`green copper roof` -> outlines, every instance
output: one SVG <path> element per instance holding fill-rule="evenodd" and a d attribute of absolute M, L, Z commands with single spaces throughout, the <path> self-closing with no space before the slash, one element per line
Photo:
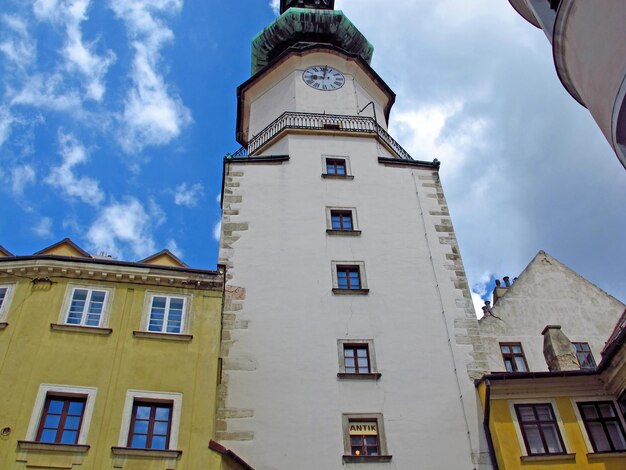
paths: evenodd
<path fill-rule="evenodd" d="M 349 53 L 358 55 L 371 64 L 374 48 L 362 34 L 341 11 L 329 10 L 318 10 L 291 7 L 253 39 L 252 46 L 252 74 L 254 75 L 270 63 L 273 58 L 287 48 L 298 43 L 316 43 L 331 44 L 340 48 Z"/>

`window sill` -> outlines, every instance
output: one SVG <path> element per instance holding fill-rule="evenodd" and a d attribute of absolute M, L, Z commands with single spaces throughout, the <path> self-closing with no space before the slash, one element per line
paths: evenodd
<path fill-rule="evenodd" d="M 587 456 L 589 460 L 601 460 L 607 458 L 626 458 L 626 451 L 615 451 L 613 452 L 600 452 L 588 453 Z"/>
<path fill-rule="evenodd" d="M 20 440 L 18 443 L 18 448 L 23 451 L 37 451 L 75 453 L 86 453 L 90 449 L 90 445 L 68 444 L 60 444 L 44 443 L 33 441 L 24 441 Z"/>
<path fill-rule="evenodd" d="M 83 333 L 101 335 L 110 335 L 112 332 L 112 328 L 93 327 L 77 325 L 63 324 L 59 324 L 51 323 L 50 326 L 51 330 L 60 331 L 70 331 L 72 332 Z"/>
<path fill-rule="evenodd" d="M 324 173 L 320 176 L 325 179 L 332 179 L 347 180 L 351 180 L 355 179 L 353 175 L 337 175 Z"/>
<path fill-rule="evenodd" d="M 8 327 L 8 323 L 6 322 L 0 322 L 0 330 L 6 329 Z"/>
<path fill-rule="evenodd" d="M 133 331 L 133 336 L 137 338 L 155 339 L 159 339 L 175 341 L 186 342 L 191 342 L 194 335 L 184 334 L 165 333 L 142 331 Z"/>
<path fill-rule="evenodd" d="M 522 462 L 537 462 L 546 461 L 569 460 L 575 460 L 576 454 L 567 453 L 569 454 L 553 454 L 541 455 L 521 456 L 520 458 Z"/>
<path fill-rule="evenodd" d="M 178 459 L 182 455 L 182 451 L 178 450 L 167 450 L 149 449 L 145 449 L 122 447 L 112 447 L 111 450 L 113 455 L 130 456 L 147 457 L 151 458 L 174 459 Z"/>
<path fill-rule="evenodd" d="M 391 455 L 371 456 L 363 456 L 347 455 L 343 455 L 343 463 L 379 463 L 389 462 L 393 459 Z"/>
<path fill-rule="evenodd" d="M 337 377 L 341 379 L 364 380 L 378 380 L 383 375 L 380 373 L 360 373 L 362 374 L 350 373 L 341 372 L 337 374 Z"/>
<path fill-rule="evenodd" d="M 366 295 L 369 293 L 369 289 L 350 289 L 334 288 L 333 287 L 332 292 L 337 295 Z"/>
<path fill-rule="evenodd" d="M 361 230 L 343 230 L 327 229 L 326 232 L 328 235 L 347 236 L 360 236 L 362 232 Z"/>

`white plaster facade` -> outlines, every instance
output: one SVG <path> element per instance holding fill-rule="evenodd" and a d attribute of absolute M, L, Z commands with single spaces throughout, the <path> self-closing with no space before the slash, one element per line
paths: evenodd
<path fill-rule="evenodd" d="M 499 343 L 521 342 L 530 371 L 547 371 L 548 367 L 543 352 L 544 342 L 542 332 L 547 325 L 560 325 L 563 333 L 573 342 L 588 342 L 597 365 L 600 361 L 603 348 L 625 308 L 624 304 L 600 289 L 573 271 L 545 252 L 540 251 L 518 278 L 492 308 L 492 315 L 483 317 L 479 322 L 483 343 L 488 355 L 489 369 L 493 372 L 505 372 L 505 367 L 500 349 Z"/>
<path fill-rule="evenodd" d="M 594 119 L 613 148 L 622 164 L 626 167 L 626 52 L 624 48 L 626 41 L 626 3 L 622 0 L 561 0 L 557 11 L 550 10 L 550 0 L 509 0 L 514 8 L 525 18 L 534 25 L 543 29 L 552 44 L 556 69 L 560 79 L 570 94 L 583 105 L 588 108 Z"/>
<path fill-rule="evenodd" d="M 436 165 L 411 163 L 397 159 L 398 166 L 378 159 L 396 157 L 372 135 L 352 135 L 333 131 L 289 132 L 280 135 L 269 147 L 247 159 L 232 159 L 226 163 L 220 262 L 228 266 L 222 353 L 223 369 L 217 438 L 259 470 L 327 470 L 365 466 L 369 469 L 473 470 L 491 468 L 481 437 L 473 379 L 485 372 L 484 355 L 477 336 L 478 326 Z M 353 115 L 371 100 L 375 100 L 380 122 L 387 99 L 356 62 L 343 59 L 335 53 L 311 52 L 283 62 L 280 70 L 270 73 L 244 97 L 244 128 L 256 133 L 287 110 Z M 344 434 L 341 418 L 346 414 L 382 415 L 390 463 L 344 463 Z M 369 380 L 341 379 L 337 342 L 346 339 L 372 340 L 380 379 Z M 338 295 L 333 293 L 333 261 L 364 263 L 368 295 Z M 301 82 L 302 69 L 315 64 L 332 65 L 347 75 L 346 87 L 334 92 L 315 91 Z M 360 236 L 327 235 L 327 207 L 356 208 Z M 323 156 L 349 157 L 353 179 L 324 179 Z M 262 160 L 270 155 L 289 155 L 288 159 Z"/>

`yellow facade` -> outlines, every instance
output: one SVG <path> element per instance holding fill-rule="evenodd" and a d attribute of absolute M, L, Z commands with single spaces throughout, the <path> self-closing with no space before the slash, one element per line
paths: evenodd
<path fill-rule="evenodd" d="M 626 452 L 608 453 L 594 453 L 589 441 L 585 437 L 584 424 L 578 417 L 575 407 L 578 400 L 606 400 L 615 402 L 615 398 L 598 387 L 599 383 L 593 376 L 571 379 L 563 377 L 557 380 L 545 379 L 512 380 L 506 383 L 492 382 L 489 386 L 491 390 L 487 392 L 488 385 L 486 381 L 480 384 L 478 391 L 484 409 L 489 416 L 489 429 L 499 470 L 552 470 L 556 469 L 607 470 L 626 470 Z M 559 424 L 567 454 L 563 456 L 525 456 L 524 445 L 512 408 L 513 403 L 551 403 L 559 419 Z M 619 414 L 619 406 L 615 403 L 616 410 Z"/>
<path fill-rule="evenodd" d="M 0 264 L 0 286 L 10 286 L 10 294 L 2 311 L 0 341 L 0 469 L 113 469 L 180 470 L 240 468 L 222 460 L 222 456 L 208 448 L 208 444 L 215 434 L 215 403 L 219 372 L 218 359 L 220 342 L 223 272 L 194 271 L 190 269 L 127 264 L 78 258 L 70 261 L 62 257 L 76 255 L 68 246 L 60 251 L 34 257 L 5 257 Z M 47 384 L 63 391 L 65 386 L 95 391 L 86 399 L 92 406 L 90 423 L 81 446 L 37 445 L 31 427 L 39 421 L 41 413 L 36 404 Z M 173 450 L 183 453 L 127 451 L 123 423 L 129 421 L 127 395 L 148 396 L 152 393 L 174 393 L 181 402 L 174 402 L 174 417 L 179 412 L 178 442 Z M 188 301 L 185 334 L 144 334 L 150 294 L 185 296 Z M 105 324 L 100 328 L 64 326 L 70 292 L 75 287 L 105 289 L 109 292 Z"/>

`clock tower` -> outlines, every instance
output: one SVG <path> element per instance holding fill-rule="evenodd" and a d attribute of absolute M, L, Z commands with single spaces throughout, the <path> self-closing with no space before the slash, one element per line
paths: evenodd
<path fill-rule="evenodd" d="M 401 469 L 458 470 L 487 469 L 488 456 L 481 451 L 473 379 L 481 376 L 486 366 L 476 334 L 477 324 L 454 231 L 439 178 L 439 161 L 415 161 L 388 132 L 387 124 L 396 95 L 370 65 L 374 48 L 331 0 L 281 0 L 281 15 L 252 40 L 252 77 L 238 88 L 237 138 L 242 150 L 225 158 L 220 262 L 227 266 L 221 353 L 222 365 L 217 439 L 259 470 L 330 470 L 367 464 L 369 469 Z"/>

